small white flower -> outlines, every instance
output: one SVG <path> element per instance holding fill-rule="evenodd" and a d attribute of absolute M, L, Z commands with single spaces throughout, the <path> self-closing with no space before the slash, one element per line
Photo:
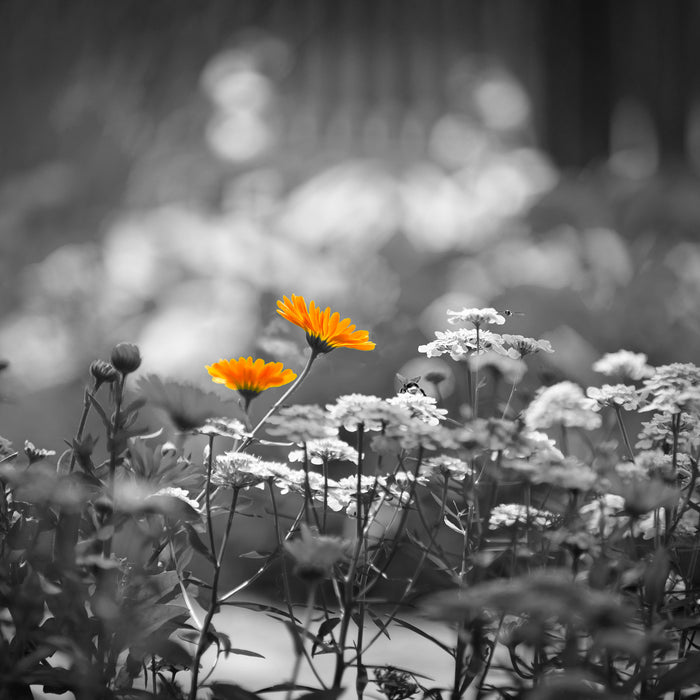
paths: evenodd
<path fill-rule="evenodd" d="M 602 422 L 600 415 L 596 412 L 598 404 L 593 399 L 585 397 L 580 386 L 569 381 L 563 381 L 548 387 L 543 387 L 539 389 L 535 397 L 524 413 L 525 424 L 532 429 L 545 429 L 554 425 L 563 425 L 567 427 L 578 427 L 588 430 L 599 428 Z"/>
<path fill-rule="evenodd" d="M 389 404 L 408 409 L 412 417 L 420 420 L 430 425 L 438 425 L 447 415 L 448 411 L 437 407 L 437 401 L 434 397 L 405 392 L 388 399 Z"/>
<path fill-rule="evenodd" d="M 653 374 L 654 369 L 647 364 L 647 355 L 643 353 L 636 353 L 626 350 L 620 350 L 613 353 L 607 353 L 593 364 L 593 370 L 607 376 L 616 376 L 624 380 L 630 380 L 635 381 L 640 380 Z"/>
<path fill-rule="evenodd" d="M 424 460 L 420 470 L 421 475 L 429 476 L 435 473 L 438 473 L 449 476 L 458 481 L 462 481 L 468 476 L 473 475 L 473 470 L 465 461 L 452 456 L 441 454 Z"/>
<path fill-rule="evenodd" d="M 150 496 L 148 497 L 167 496 L 171 496 L 177 498 L 192 507 L 195 511 L 199 511 L 200 509 L 199 503 L 194 499 L 190 497 L 188 492 L 184 489 L 177 487 L 164 487 L 159 490 Z"/>
<path fill-rule="evenodd" d="M 505 318 L 492 307 L 482 308 L 465 308 L 459 311 L 447 310 L 448 323 L 452 324 L 463 323 L 472 323 L 475 327 L 479 327 L 484 324 L 501 325 L 505 324 Z"/>
<path fill-rule="evenodd" d="M 211 482 L 216 485 L 232 488 L 245 488 L 258 485 L 275 475 L 273 469 L 278 463 L 262 461 L 259 457 L 247 453 L 233 452 L 227 452 L 216 457 L 211 478 Z"/>
<path fill-rule="evenodd" d="M 556 518 L 555 514 L 549 511 L 527 506 L 522 504 L 511 503 L 497 505 L 492 509 L 489 520 L 489 529 L 497 529 L 501 527 L 511 527 L 517 524 L 543 529 L 552 526 L 555 522 Z"/>
<path fill-rule="evenodd" d="M 358 458 L 357 450 L 338 438 L 323 438 L 325 439 L 311 440 L 306 444 L 306 451 L 308 459 L 311 463 L 321 465 L 329 461 L 347 461 L 357 464 Z M 289 452 L 288 456 L 289 462 L 304 462 L 304 449 L 298 449 Z"/>
<path fill-rule="evenodd" d="M 366 431 L 379 430 L 386 426 L 403 425 L 411 422 L 411 412 L 403 406 L 392 404 L 385 400 L 372 395 L 351 394 L 339 397 L 335 404 L 331 404 L 326 407 L 331 420 L 335 423 L 343 426 L 347 431 L 355 432 L 361 424 Z"/>
<path fill-rule="evenodd" d="M 641 397 L 637 389 L 633 386 L 622 384 L 613 385 L 605 384 L 601 387 L 588 387 L 586 391 L 587 396 L 597 402 L 601 407 L 606 406 L 619 406 L 629 411 L 637 410 L 641 402 Z"/>

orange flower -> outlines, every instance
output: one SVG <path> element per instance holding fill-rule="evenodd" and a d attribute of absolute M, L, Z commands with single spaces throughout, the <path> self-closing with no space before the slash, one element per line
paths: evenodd
<path fill-rule="evenodd" d="M 284 369 L 281 362 L 273 362 L 265 363 L 261 358 L 253 361 L 252 357 L 241 357 L 237 360 L 220 360 L 206 368 L 215 383 L 223 384 L 230 389 L 238 391 L 245 400 L 246 407 L 253 398 L 266 389 L 284 385 L 296 379 L 296 374 L 290 369 Z"/>
<path fill-rule="evenodd" d="M 341 321 L 338 313 L 332 313 L 329 306 L 323 311 L 311 301 L 308 310 L 304 298 L 293 294 L 291 301 L 284 295 L 284 301 L 277 301 L 278 313 L 286 319 L 304 330 L 309 344 L 316 353 L 327 353 L 337 347 L 346 347 L 366 351 L 372 351 L 375 347 L 375 343 L 369 341 L 368 331 L 356 331 L 351 319 L 347 318 Z"/>

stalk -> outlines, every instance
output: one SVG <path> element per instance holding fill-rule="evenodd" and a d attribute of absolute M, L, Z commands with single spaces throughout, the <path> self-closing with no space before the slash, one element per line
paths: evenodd
<path fill-rule="evenodd" d="M 243 443 L 238 451 L 244 451 L 253 441 L 254 437 L 270 416 L 274 414 L 284 402 L 299 386 L 309 373 L 312 365 L 318 355 L 318 351 L 312 349 L 311 353 L 304 368 L 295 381 L 291 384 L 289 388 L 273 405 L 252 430 L 249 435 Z"/>
<path fill-rule="evenodd" d="M 298 677 L 301 665 L 302 658 L 305 654 L 305 637 L 310 634 L 310 628 L 314 605 L 315 595 L 317 583 L 312 581 L 309 586 L 305 615 L 303 625 L 303 633 L 298 641 L 298 646 L 290 683 L 286 696 L 286 700 L 291 700 L 293 689 L 297 682 Z"/>
<path fill-rule="evenodd" d="M 221 565 L 228 542 L 232 522 L 240 489 L 239 487 L 234 487 L 226 527 L 221 545 L 215 563 L 214 576 L 212 582 L 210 604 L 202 624 L 196 651 L 193 660 L 191 685 L 188 700 L 196 700 L 198 687 L 199 669 L 201 659 L 206 647 L 208 633 L 214 614 L 219 606 L 218 593 L 218 587 L 221 570 Z"/>

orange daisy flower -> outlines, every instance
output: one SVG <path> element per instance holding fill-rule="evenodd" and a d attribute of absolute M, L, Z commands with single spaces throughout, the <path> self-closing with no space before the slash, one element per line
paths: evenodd
<path fill-rule="evenodd" d="M 341 321 L 338 313 L 332 313 L 329 306 L 323 311 L 311 300 L 308 309 L 304 298 L 293 294 L 291 301 L 284 295 L 283 301 L 277 301 L 278 313 L 286 319 L 304 330 L 309 344 L 316 353 L 327 353 L 338 347 L 346 347 L 369 352 L 375 348 L 375 343 L 369 341 L 368 331 L 356 331 L 351 319 L 347 318 Z"/>
<path fill-rule="evenodd" d="M 272 362 L 266 363 L 261 359 L 257 359 L 241 357 L 237 360 L 226 360 L 222 359 L 206 368 L 215 383 L 223 384 L 230 389 L 238 391 L 244 399 L 246 407 L 255 396 L 267 389 L 281 386 L 287 384 L 295 379 L 297 375 L 290 369 L 283 369 L 282 362 Z"/>

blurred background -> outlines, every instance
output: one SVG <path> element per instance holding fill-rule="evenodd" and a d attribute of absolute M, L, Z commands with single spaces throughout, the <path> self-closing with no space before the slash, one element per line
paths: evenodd
<path fill-rule="evenodd" d="M 0 356 L 11 364 L 0 376 L 0 433 L 20 447 L 25 437 L 57 451 L 75 428 L 89 364 L 120 340 L 139 343 L 144 370 L 213 388 L 203 365 L 251 353 L 299 369 L 304 334 L 275 316 L 275 299 L 295 292 L 350 317 L 378 343 L 372 354 L 339 350 L 324 357 L 298 395 L 299 402 L 322 402 L 353 391 L 390 395 L 397 370 L 410 377 L 424 372 L 416 347 L 446 327 L 444 309 L 486 305 L 521 312 L 509 319 L 508 331 L 551 339 L 557 353 L 534 362 L 539 381 L 566 376 L 584 383 L 592 380 L 589 365 L 603 353 L 623 348 L 648 353 L 650 362 L 697 361 L 700 344 L 700 74 L 700 3 L 692 0 L 307 0 L 121 0 L 112 3 L 87 0 L 1 0 L 0 5 Z"/>

